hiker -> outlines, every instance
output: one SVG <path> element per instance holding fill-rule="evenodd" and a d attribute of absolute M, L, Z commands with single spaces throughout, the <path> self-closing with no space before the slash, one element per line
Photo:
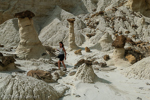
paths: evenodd
<path fill-rule="evenodd" d="M 60 69 L 60 63 L 62 63 L 65 69 L 63 70 L 66 71 L 67 70 L 65 65 L 64 62 L 64 58 L 66 61 L 66 50 L 65 50 L 63 42 L 59 42 L 59 44 L 60 48 L 56 50 L 60 51 L 59 52 L 58 59 L 59 57 L 58 65 L 59 71 Z"/>

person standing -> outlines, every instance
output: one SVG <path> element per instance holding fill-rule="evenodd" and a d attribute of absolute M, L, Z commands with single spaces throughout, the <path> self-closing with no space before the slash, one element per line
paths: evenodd
<path fill-rule="evenodd" d="M 64 58 L 66 61 L 66 50 L 65 50 L 63 42 L 59 42 L 59 47 L 60 45 L 59 49 L 57 49 L 59 52 L 58 59 L 59 57 L 58 65 L 59 71 L 60 69 L 60 63 L 62 63 L 65 69 L 63 70 L 66 71 L 67 70 L 65 65 L 64 62 Z"/>

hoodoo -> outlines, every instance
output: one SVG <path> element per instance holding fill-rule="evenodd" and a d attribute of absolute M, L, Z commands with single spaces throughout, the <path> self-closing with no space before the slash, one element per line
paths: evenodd
<path fill-rule="evenodd" d="M 78 48 L 78 47 L 75 42 L 74 28 L 74 24 L 75 18 L 71 18 L 73 19 L 67 19 L 67 20 L 69 23 L 69 30 L 70 28 L 69 35 L 69 50 L 79 49 Z"/>
<path fill-rule="evenodd" d="M 18 18 L 18 22 L 20 37 L 20 42 L 16 50 L 17 56 L 22 59 L 29 59 L 33 58 L 37 59 L 41 57 L 42 55 L 46 53 L 45 49 L 42 45 L 41 41 L 39 40 L 38 35 L 35 29 L 33 23 L 33 19 L 31 18 L 35 16 L 34 13 L 33 13 L 30 11 L 23 11 L 25 12 L 16 13 L 15 16 L 16 17 Z"/>

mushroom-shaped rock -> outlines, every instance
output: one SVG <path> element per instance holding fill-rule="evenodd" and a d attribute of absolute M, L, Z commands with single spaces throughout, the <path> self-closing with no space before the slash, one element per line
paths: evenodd
<path fill-rule="evenodd" d="M 15 18 L 16 17 L 18 18 L 18 22 L 20 37 L 20 42 L 16 50 L 17 56 L 22 59 L 29 59 L 33 58 L 37 59 L 41 57 L 42 55 L 46 53 L 46 51 L 44 47 L 43 47 L 41 42 L 38 37 L 38 35 L 34 27 L 34 26 L 33 22 L 32 17 L 34 17 L 34 14 L 33 13 L 29 11 L 24 11 L 26 12 L 22 12 L 15 14 Z"/>
<path fill-rule="evenodd" d="M 75 42 L 75 38 L 74 29 L 74 24 L 75 18 L 71 18 L 73 19 L 67 19 L 67 20 L 69 23 L 69 30 L 70 28 L 69 35 L 69 50 L 79 49 L 78 48 L 78 47 Z"/>
<path fill-rule="evenodd" d="M 44 82 L 43 81 L 32 78 L 33 77 L 22 76 L 16 75 L 18 76 L 12 76 L 10 75 L 6 77 L 0 81 L 0 100 L 11 100 L 9 99 L 14 100 L 58 100 L 60 96 L 60 94 L 51 86 Z"/>
<path fill-rule="evenodd" d="M 75 80 L 81 81 L 85 83 L 93 83 L 95 79 L 96 75 L 93 70 L 92 65 L 91 67 L 92 63 L 91 61 L 85 61 L 85 63 L 80 66 L 77 71 L 75 75 Z"/>
<path fill-rule="evenodd" d="M 48 83 L 51 82 L 53 82 L 51 73 L 46 71 L 40 70 L 32 70 L 28 72 L 27 75 L 28 76 L 30 76 L 44 81 Z"/>

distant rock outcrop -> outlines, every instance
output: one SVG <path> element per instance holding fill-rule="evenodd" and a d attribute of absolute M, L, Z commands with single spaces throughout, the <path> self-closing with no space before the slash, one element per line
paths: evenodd
<path fill-rule="evenodd" d="M 148 17 L 150 17 L 150 13 L 149 15 L 150 11 L 150 0 L 128 0 L 128 4 L 130 8 L 134 11 L 140 12 L 144 15 Z"/>

